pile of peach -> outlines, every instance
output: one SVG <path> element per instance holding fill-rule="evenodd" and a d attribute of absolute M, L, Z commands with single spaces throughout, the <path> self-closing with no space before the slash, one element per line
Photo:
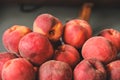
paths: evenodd
<path fill-rule="evenodd" d="M 93 35 L 93 31 L 91 26 L 87 21 L 79 19 L 72 19 L 67 22 L 66 22 L 64 26 L 61 21 L 56 17 L 50 14 L 45 13 L 38 16 L 37 16 L 33 23 L 33 29 L 30 29 L 30 27 L 28 27 L 20 25 L 15 25 L 4 31 L 2 39 L 4 47 L 7 50 L 4 52 L 0 52 L 0 80 L 120 80 L 120 53 L 119 55 L 120 49 L 120 32 L 112 28 L 106 29 L 106 28 L 98 32 L 98 34 Z"/>

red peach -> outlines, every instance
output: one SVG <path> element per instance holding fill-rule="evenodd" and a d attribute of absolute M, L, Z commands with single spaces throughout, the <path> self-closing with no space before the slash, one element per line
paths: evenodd
<path fill-rule="evenodd" d="M 17 58 L 14 54 L 7 52 L 0 52 L 0 80 L 2 80 L 1 75 L 3 66 L 7 61 L 12 59 Z"/>
<path fill-rule="evenodd" d="M 13 59 L 6 62 L 3 67 L 2 72 L 2 80 L 35 80 L 35 73 L 33 65 L 28 61 L 26 59 L 22 58 L 15 58 L 17 59 Z"/>
<path fill-rule="evenodd" d="M 53 60 L 49 60 L 51 61 L 48 61 L 42 64 L 39 69 L 39 80 L 72 80 L 72 69 L 71 68 L 67 63 L 59 61 Z"/>
<path fill-rule="evenodd" d="M 76 48 L 73 47 L 73 46 L 66 44 L 64 44 L 60 46 L 59 45 L 58 49 L 56 49 L 54 57 L 55 60 L 62 61 L 68 63 L 71 67 L 72 68 L 73 68 L 78 64 L 81 59 L 79 53 Z"/>
<path fill-rule="evenodd" d="M 113 46 L 111 42 L 107 39 L 105 37 L 99 36 L 96 36 L 89 38 L 84 44 L 82 48 L 82 55 L 84 59 L 96 58 L 97 59 L 101 61 L 106 64 L 107 63 L 115 59 L 117 55 L 117 52 L 115 46 Z"/>
<path fill-rule="evenodd" d="M 107 74 L 108 78 L 107 76 L 108 79 L 106 80 L 120 80 L 120 60 L 117 60 L 113 61 L 106 65 L 107 72 L 108 76 Z"/>
<path fill-rule="evenodd" d="M 61 21 L 56 17 L 50 14 L 45 13 L 43 14 L 39 14 L 41 15 L 37 16 L 33 24 L 33 31 L 36 32 L 40 33 L 48 37 L 50 40 L 55 41 L 59 40 L 62 34 L 63 26 Z"/>
<path fill-rule="evenodd" d="M 115 44 L 115 48 L 116 46 L 118 53 L 120 50 L 120 32 L 112 28 L 108 29 L 105 29 L 101 30 L 98 34 L 98 36 L 102 36 L 106 38 L 112 42 L 113 44 L 114 46 Z"/>
<path fill-rule="evenodd" d="M 18 45 L 21 38 L 25 35 L 31 32 L 31 29 L 28 27 L 19 25 L 15 25 L 11 27 L 4 32 L 3 35 L 2 39 L 4 47 L 8 50 L 7 51 L 12 53 L 19 54 Z"/>
<path fill-rule="evenodd" d="M 83 59 L 75 68 L 73 73 L 74 75 L 74 80 L 106 80 L 106 71 L 103 64 L 98 60 L 94 59 Z"/>
<path fill-rule="evenodd" d="M 20 55 L 25 58 L 29 60 L 34 64 L 39 66 L 40 65 L 46 61 L 52 58 L 54 52 L 52 51 L 54 51 L 52 46 L 50 42 L 47 37 L 39 33 L 35 32 L 32 32 L 26 35 L 20 40 L 19 47 Z"/>
<path fill-rule="evenodd" d="M 64 42 L 73 46 L 77 48 L 81 48 L 85 41 L 92 36 L 92 31 L 91 26 L 86 22 L 88 21 L 78 19 L 74 19 L 69 21 L 65 24 L 63 32 L 63 40 Z"/>

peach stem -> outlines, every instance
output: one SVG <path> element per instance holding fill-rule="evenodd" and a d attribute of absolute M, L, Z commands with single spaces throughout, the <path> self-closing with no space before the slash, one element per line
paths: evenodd
<path fill-rule="evenodd" d="M 93 5 L 93 3 L 84 3 L 82 7 L 82 9 L 79 15 L 79 18 L 84 20 L 89 21 L 91 12 Z"/>

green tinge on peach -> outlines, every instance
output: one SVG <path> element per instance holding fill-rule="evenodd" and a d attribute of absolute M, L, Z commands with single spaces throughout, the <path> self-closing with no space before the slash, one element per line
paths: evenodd
<path fill-rule="evenodd" d="M 47 37 L 39 33 L 35 32 L 32 32 L 26 35 L 20 40 L 19 47 L 20 55 L 25 58 L 29 60 L 34 64 L 39 66 L 40 65 L 46 61 L 52 58 L 54 51 L 52 46 L 50 42 Z"/>
<path fill-rule="evenodd" d="M 31 29 L 28 27 L 20 25 L 15 25 L 9 28 L 10 29 L 5 30 L 4 34 L 3 32 L 2 41 L 4 46 L 7 50 L 7 51 L 12 53 L 19 54 L 18 45 L 21 38 L 25 35 L 31 32 Z"/>

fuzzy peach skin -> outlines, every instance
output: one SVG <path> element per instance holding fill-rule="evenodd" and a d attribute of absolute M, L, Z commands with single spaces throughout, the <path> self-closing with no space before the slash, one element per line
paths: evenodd
<path fill-rule="evenodd" d="M 33 65 L 27 60 L 23 58 L 15 58 L 17 59 L 13 59 L 6 62 L 3 67 L 2 72 L 2 80 L 35 80 L 35 73 Z"/>
<path fill-rule="evenodd" d="M 63 31 L 63 37 L 62 37 L 64 42 L 73 46 L 77 48 L 81 48 L 85 41 L 92 36 L 92 30 L 90 25 L 84 20 L 77 19 L 73 19 L 69 21 L 65 24 Z"/>
<path fill-rule="evenodd" d="M 49 60 L 51 61 L 48 61 L 42 64 L 39 69 L 39 80 L 72 80 L 72 69 L 71 68 L 67 63 L 59 61 L 53 60 Z"/>
<path fill-rule="evenodd" d="M 106 80 L 106 71 L 104 66 L 99 60 L 93 59 L 83 59 L 75 68 L 73 72 L 74 78 L 74 80 Z"/>
<path fill-rule="evenodd" d="M 17 58 L 14 54 L 7 52 L 0 52 L 0 80 L 2 80 L 1 75 L 3 66 L 7 61 L 12 59 Z"/>
<path fill-rule="evenodd" d="M 108 63 L 116 58 L 117 54 L 117 50 L 116 50 L 115 46 L 113 46 L 111 42 L 107 39 L 105 37 L 99 36 L 96 36 L 89 38 L 84 44 L 82 48 L 82 55 L 84 59 L 96 58 L 97 59 L 101 61 L 106 64 L 107 63 Z"/>
<path fill-rule="evenodd" d="M 50 14 L 46 13 L 42 14 L 41 14 L 35 18 L 33 25 L 33 30 L 34 32 L 38 32 L 46 36 L 51 40 L 54 41 L 58 41 L 60 38 L 62 34 L 63 26 L 62 22 L 56 17 Z"/>
<path fill-rule="evenodd" d="M 26 35 L 20 40 L 19 47 L 20 55 L 25 58 L 29 60 L 34 64 L 39 66 L 40 65 L 46 61 L 52 58 L 52 57 L 54 53 L 53 47 L 52 46 L 50 42 L 47 37 L 37 32 L 32 32 Z"/>
<path fill-rule="evenodd" d="M 102 36 L 106 38 L 112 42 L 115 46 L 116 47 L 118 52 L 120 52 L 120 32 L 118 30 L 111 28 L 107 29 L 105 29 L 101 30 L 98 34 L 98 36 Z"/>
<path fill-rule="evenodd" d="M 113 61 L 106 65 L 107 72 L 108 76 L 107 74 L 108 78 L 107 76 L 108 79 L 106 80 L 120 80 L 120 60 L 117 60 Z"/>
<path fill-rule="evenodd" d="M 68 63 L 71 67 L 72 69 L 80 62 L 81 58 L 78 51 L 77 50 L 77 49 L 72 46 L 67 44 L 64 44 L 60 46 L 59 45 L 58 49 L 55 50 L 55 52 L 54 59 L 60 61 L 62 61 Z"/>
<path fill-rule="evenodd" d="M 7 50 L 7 51 L 12 53 L 19 54 L 18 45 L 21 38 L 27 34 L 31 32 L 31 29 L 28 27 L 20 25 L 13 25 L 13 26 L 9 28 L 6 30 L 5 31 L 3 34 L 2 39 L 3 44 L 4 46 Z"/>

